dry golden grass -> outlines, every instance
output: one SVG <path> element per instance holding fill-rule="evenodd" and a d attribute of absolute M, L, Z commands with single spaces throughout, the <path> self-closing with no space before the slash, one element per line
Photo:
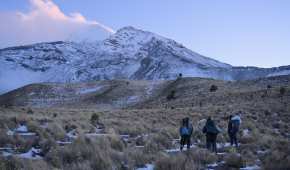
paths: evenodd
<path fill-rule="evenodd" d="M 178 129 L 182 118 L 189 117 L 192 121 L 194 129 L 192 139 L 193 143 L 199 140 L 204 144 L 205 140 L 204 135 L 201 131 L 202 126 L 197 122 L 211 115 L 223 132 L 217 137 L 220 143 L 228 142 L 227 129 L 227 116 L 239 110 L 243 111 L 241 129 L 249 129 L 249 136 L 238 135 L 239 140 L 242 144 L 238 150 L 241 154 L 242 160 L 236 156 L 225 157 L 228 165 L 237 167 L 243 165 L 252 165 L 257 158 L 261 159 L 265 169 L 279 168 L 279 164 L 271 164 L 271 160 L 281 160 L 282 168 L 288 168 L 288 162 L 290 151 L 284 148 L 288 146 L 281 141 L 289 130 L 289 120 L 290 106 L 284 103 L 289 103 L 288 86 L 282 97 L 279 91 L 280 87 L 272 82 L 272 88 L 267 88 L 268 84 L 248 82 L 236 83 L 202 79 L 198 80 L 182 79 L 176 84 L 168 84 L 168 89 L 162 90 L 148 101 L 134 107 L 119 109 L 110 109 L 106 111 L 93 107 L 83 108 L 69 107 L 55 107 L 47 108 L 19 107 L 0 108 L 0 148 L 7 145 L 20 146 L 20 151 L 25 151 L 36 142 L 44 151 L 44 161 L 27 163 L 27 167 L 40 167 L 44 169 L 48 168 L 75 169 L 101 169 L 124 168 L 128 166 L 130 170 L 148 163 L 155 163 L 157 169 L 197 169 L 204 168 L 206 164 L 215 162 L 218 158 L 205 150 L 196 149 L 185 154 L 167 155 L 163 150 L 175 148 L 171 140 L 179 138 Z M 28 141 L 18 137 L 6 136 L 7 128 L 14 129 L 18 123 L 26 123 L 30 131 L 36 132 L 40 138 L 34 141 Z M 66 131 L 75 127 L 80 137 L 71 145 L 60 147 L 54 141 L 64 139 Z M 104 124 L 106 133 L 110 136 L 88 140 L 84 136 L 85 132 L 94 131 L 95 123 Z M 0 167 L 10 167 L 21 168 L 26 160 L 11 159 L 0 161 Z M 128 134 L 136 139 L 130 139 L 133 143 L 126 143 L 120 139 L 119 134 Z M 175 99 L 167 101 L 166 96 L 173 88 L 175 92 Z M 269 150 L 271 154 L 262 157 L 255 152 L 261 150 Z M 211 92 L 209 87 L 214 84 L 218 87 L 216 91 Z M 40 128 L 42 122 L 47 122 L 47 128 Z M 129 89 L 134 90 L 134 83 L 129 82 Z M 144 146 L 144 148 L 135 148 L 135 145 Z M 107 94 L 107 99 L 114 94 Z M 114 92 L 122 92 L 120 88 Z M 26 114 L 29 110 L 34 114 Z M 98 164 L 95 162 L 103 162 Z"/>
<path fill-rule="evenodd" d="M 244 161 L 242 156 L 238 154 L 234 153 L 229 153 L 231 154 L 226 155 L 225 160 L 226 165 L 229 167 L 236 168 L 240 168 L 244 166 Z"/>
<path fill-rule="evenodd" d="M 187 152 L 178 153 L 175 155 L 168 155 L 164 154 L 159 157 L 156 162 L 156 169 L 159 170 L 198 170 L 205 166 L 207 164 L 213 163 L 217 161 L 217 158 L 215 154 L 211 153 L 207 150 L 203 149 L 194 149 L 196 150 L 185 151 Z"/>

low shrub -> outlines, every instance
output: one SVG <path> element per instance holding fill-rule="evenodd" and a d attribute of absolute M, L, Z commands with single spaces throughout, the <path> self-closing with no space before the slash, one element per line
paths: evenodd
<path fill-rule="evenodd" d="M 255 150 L 246 149 L 248 150 L 241 150 L 241 154 L 245 165 L 252 165 L 256 164 L 256 160 L 258 159 L 257 155 L 256 155 L 252 152 Z"/>
<path fill-rule="evenodd" d="M 60 155 L 60 148 L 56 147 L 52 147 L 54 148 L 50 148 L 50 149 L 44 156 L 44 160 L 50 164 L 52 166 L 56 168 L 61 168 L 63 165 Z"/>
<path fill-rule="evenodd" d="M 29 115 L 34 114 L 34 112 L 30 107 L 29 109 L 28 107 L 27 114 L 31 114 Z"/>
<path fill-rule="evenodd" d="M 125 154 L 126 154 L 127 161 L 129 165 L 129 167 L 133 169 L 137 167 L 141 167 L 143 166 L 150 161 L 150 159 L 143 151 L 139 150 L 130 149 L 128 150 L 127 150 Z"/>
<path fill-rule="evenodd" d="M 56 123 L 49 123 L 47 128 L 46 129 L 47 132 L 56 140 L 61 140 L 65 138 L 66 132 L 61 125 L 60 125 Z"/>
<path fill-rule="evenodd" d="M 155 170 L 193 170 L 198 169 L 196 163 L 184 154 L 182 153 L 174 156 L 171 156 L 165 155 L 158 159 L 155 164 Z"/>
<path fill-rule="evenodd" d="M 110 143 L 111 148 L 112 148 L 118 151 L 123 151 L 123 150 L 125 146 L 123 142 L 119 136 L 115 135 L 112 135 L 108 137 L 108 139 Z"/>
<path fill-rule="evenodd" d="M 214 92 L 218 90 L 218 87 L 215 85 L 211 85 L 210 90 L 210 92 Z"/>
<path fill-rule="evenodd" d="M 204 165 L 213 163 L 217 161 L 217 158 L 215 154 L 213 153 L 212 153 L 206 149 L 196 149 L 189 152 L 190 154 L 191 159 L 195 160 L 194 161 L 199 163 L 200 164 Z"/>
<path fill-rule="evenodd" d="M 111 157 L 111 148 L 110 148 L 108 139 L 102 138 L 98 140 L 94 141 L 89 140 L 91 139 L 85 138 L 78 138 L 77 140 L 73 142 L 73 144 L 66 147 L 58 151 L 58 156 L 60 159 L 63 166 L 65 167 L 78 164 L 80 165 L 87 162 L 88 160 L 91 169 L 95 169 L 102 170 L 112 169 L 113 165 Z"/>
<path fill-rule="evenodd" d="M 279 92 L 282 97 L 286 92 L 286 88 L 284 87 L 280 87 Z"/>
<path fill-rule="evenodd" d="M 98 124 L 100 119 L 100 115 L 97 113 L 93 113 L 90 119 L 91 124 L 93 125 L 97 125 Z"/>
<path fill-rule="evenodd" d="M 284 153 L 276 150 L 277 151 L 273 151 L 270 155 L 269 153 L 263 161 L 263 168 L 266 170 L 274 170 L 272 169 L 279 170 L 283 170 L 290 169 L 290 157 L 289 153 L 287 154 Z"/>
<path fill-rule="evenodd" d="M 149 138 L 148 142 L 146 143 L 145 148 L 144 148 L 147 153 L 154 153 L 160 151 L 160 150 L 169 149 L 172 147 L 172 137 L 168 134 L 160 132 L 156 134 L 154 134 L 150 137 Z"/>
<path fill-rule="evenodd" d="M 167 95 L 166 99 L 168 100 L 172 100 L 176 98 L 175 94 L 176 94 L 175 90 L 173 90 Z"/>
<path fill-rule="evenodd" d="M 12 136 L 8 136 L 6 133 L 6 130 L 0 129 L 0 147 L 4 147 L 5 145 L 14 143 L 13 138 Z"/>
<path fill-rule="evenodd" d="M 21 164 L 21 162 L 18 158 L 14 157 L 9 157 L 3 158 L 5 157 L 0 157 L 0 169 L 3 170 L 1 169 L 6 170 L 22 170 L 24 167 L 22 162 Z"/>
<path fill-rule="evenodd" d="M 228 167 L 239 168 L 243 167 L 244 166 L 244 162 L 241 155 L 236 153 L 231 153 L 225 156 L 225 162 Z"/>

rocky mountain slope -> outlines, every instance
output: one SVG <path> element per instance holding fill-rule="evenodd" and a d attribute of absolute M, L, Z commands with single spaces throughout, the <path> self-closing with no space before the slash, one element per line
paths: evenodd
<path fill-rule="evenodd" d="M 45 82 L 81 82 L 95 80 L 130 79 L 135 80 L 154 80 L 175 79 L 180 72 L 186 77 L 203 77 L 226 80 L 238 80 L 253 79 L 261 77 L 290 74 L 290 66 L 276 68 L 266 69 L 251 67 L 235 67 L 198 54 L 186 48 L 182 45 L 172 40 L 160 36 L 153 33 L 140 30 L 130 27 L 126 27 L 121 29 L 111 36 L 103 41 L 91 43 L 59 42 L 43 43 L 25 46 L 13 47 L 0 50 L 0 92 L 8 91 L 30 83 Z"/>
<path fill-rule="evenodd" d="M 151 81 L 153 80 L 114 80 L 98 81 L 83 83 L 44 83 L 28 85 L 0 96 L 0 106 L 17 106 L 45 108 L 49 107 L 90 108 L 97 108 L 103 110 L 107 110 L 123 108 L 149 109 L 152 108 L 198 108 L 198 109 L 210 107 L 225 108 L 229 108 L 236 109 L 242 106 L 244 110 L 258 108 L 264 110 L 271 108 L 277 112 L 286 106 L 290 99 L 290 88 L 289 84 L 290 80 L 290 76 L 278 76 L 253 80 L 239 81 L 234 82 L 201 78 L 179 78 L 175 80 Z M 281 88 L 284 88 L 284 92 L 281 92 Z M 217 86 L 212 90 L 212 86 Z M 207 109 L 201 112 L 207 112 Z"/>

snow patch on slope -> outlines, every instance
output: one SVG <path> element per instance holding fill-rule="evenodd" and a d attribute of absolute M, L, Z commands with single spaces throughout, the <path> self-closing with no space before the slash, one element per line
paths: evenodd
<path fill-rule="evenodd" d="M 86 94 L 98 91 L 102 89 L 104 87 L 102 86 L 95 86 L 97 87 L 89 88 L 84 88 L 77 92 L 79 94 Z"/>
<path fill-rule="evenodd" d="M 278 76 L 289 75 L 290 74 L 290 70 L 283 70 L 285 71 L 281 71 L 269 74 L 268 76 L 267 74 L 267 77 L 271 77 Z"/>

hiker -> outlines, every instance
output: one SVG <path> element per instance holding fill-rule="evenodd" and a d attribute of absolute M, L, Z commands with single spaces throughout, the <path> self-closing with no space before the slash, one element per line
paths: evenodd
<path fill-rule="evenodd" d="M 228 134 L 230 138 L 230 142 L 232 147 L 235 144 L 236 147 L 238 147 L 237 134 L 239 130 L 239 127 L 241 123 L 241 119 L 239 115 L 242 112 L 237 112 L 239 113 L 234 116 L 230 115 L 229 117 L 228 130 Z"/>
<path fill-rule="evenodd" d="M 182 123 L 180 129 L 179 128 L 181 138 L 180 143 L 180 150 L 182 151 L 185 144 L 187 145 L 187 149 L 190 149 L 191 142 L 190 139 L 192 134 L 193 128 L 191 123 L 190 125 L 189 118 L 187 117 L 183 119 L 182 118 Z"/>
<path fill-rule="evenodd" d="M 221 131 L 215 124 L 213 120 L 212 121 L 211 117 L 208 117 L 208 118 L 204 127 L 203 128 L 203 133 L 207 134 L 206 135 L 206 145 L 207 149 L 212 151 L 213 152 L 217 153 L 217 150 L 216 141 L 218 133 L 222 132 Z"/>

